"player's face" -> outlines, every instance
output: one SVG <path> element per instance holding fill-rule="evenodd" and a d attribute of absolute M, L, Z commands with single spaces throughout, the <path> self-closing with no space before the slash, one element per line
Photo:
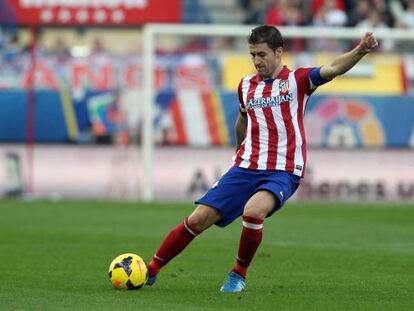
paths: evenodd
<path fill-rule="evenodd" d="M 259 44 L 250 44 L 249 48 L 253 63 L 257 71 L 262 77 L 264 79 L 275 78 L 281 67 L 281 57 L 284 50 L 280 47 L 274 50 L 269 47 L 267 43 L 261 43 Z"/>

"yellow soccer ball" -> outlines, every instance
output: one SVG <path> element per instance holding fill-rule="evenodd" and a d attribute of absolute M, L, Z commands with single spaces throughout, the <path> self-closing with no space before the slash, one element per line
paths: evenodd
<path fill-rule="evenodd" d="M 109 278 L 114 287 L 118 289 L 138 289 L 145 285 L 148 277 L 148 273 L 147 268 L 145 263 L 141 257 L 135 254 L 131 253 L 126 253 L 116 257 L 111 263 L 108 270 Z"/>

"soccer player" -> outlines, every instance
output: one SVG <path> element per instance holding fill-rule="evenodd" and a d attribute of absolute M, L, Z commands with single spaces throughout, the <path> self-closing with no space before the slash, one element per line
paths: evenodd
<path fill-rule="evenodd" d="M 282 207 L 297 189 L 304 174 L 306 163 L 306 142 L 303 117 L 308 98 L 319 86 L 348 71 L 365 55 L 370 52 L 379 44 L 371 32 L 366 33 L 355 48 L 333 59 L 331 63 L 320 67 L 302 68 L 292 71 L 282 64 L 283 46 L 283 38 L 278 29 L 272 26 L 263 25 L 253 29 L 248 40 L 250 53 L 257 73 L 242 78 L 238 88 L 239 106 L 239 113 L 235 128 L 237 147 L 233 165 L 205 195 L 194 203 L 199 205 L 183 222 L 172 230 L 163 241 L 148 265 L 149 276 L 147 284 L 153 285 L 161 268 L 182 251 L 197 236 L 214 224 L 223 228 L 242 215 L 242 231 L 236 261 L 225 283 L 221 288 L 221 292 L 239 292 L 245 289 L 247 270 L 261 242 L 264 220 Z"/>

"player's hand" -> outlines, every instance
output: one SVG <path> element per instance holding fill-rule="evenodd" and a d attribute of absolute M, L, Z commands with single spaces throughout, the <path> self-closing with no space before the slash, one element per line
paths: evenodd
<path fill-rule="evenodd" d="M 364 36 L 361 40 L 359 44 L 359 52 L 364 54 L 369 53 L 378 46 L 378 43 L 372 32 L 366 32 Z"/>

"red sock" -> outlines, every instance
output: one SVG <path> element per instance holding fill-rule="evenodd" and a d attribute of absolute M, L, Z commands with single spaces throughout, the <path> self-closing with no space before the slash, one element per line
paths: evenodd
<path fill-rule="evenodd" d="M 243 227 L 239 247 L 237 261 L 235 266 L 232 271 L 233 271 L 244 277 L 246 277 L 247 270 L 262 240 L 262 236 L 263 220 L 247 216 L 243 216 Z"/>
<path fill-rule="evenodd" d="M 149 276 L 151 277 L 157 274 L 161 268 L 167 264 L 167 263 L 181 252 L 200 232 L 197 231 L 189 227 L 188 222 L 188 217 L 179 225 L 172 230 L 170 232 L 166 237 L 153 257 L 151 261 L 147 266 L 148 268 Z"/>

